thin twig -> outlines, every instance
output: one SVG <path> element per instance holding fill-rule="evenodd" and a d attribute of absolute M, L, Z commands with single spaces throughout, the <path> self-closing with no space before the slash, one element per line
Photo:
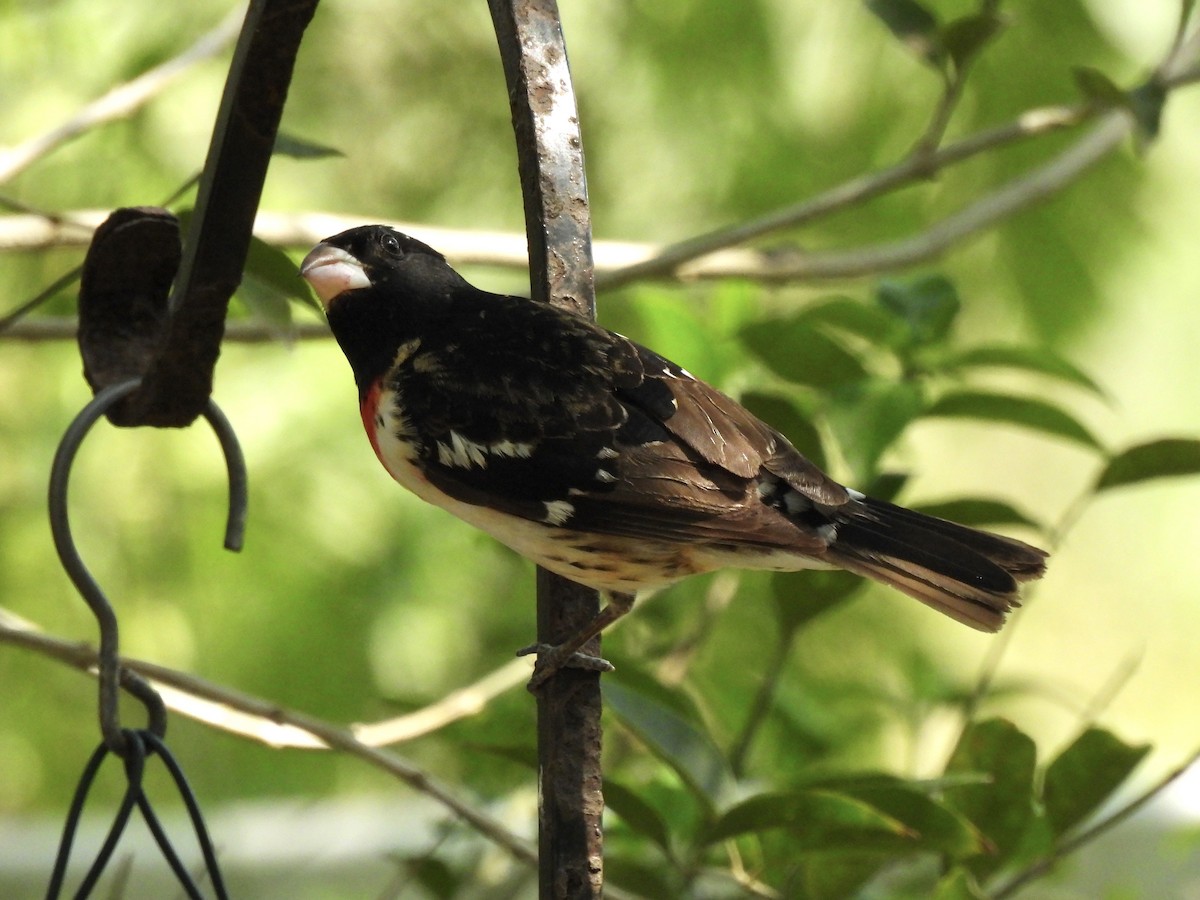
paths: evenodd
<path fill-rule="evenodd" d="M 263 700 L 188 673 L 142 660 L 122 658 L 123 666 L 147 677 L 163 693 L 167 708 L 200 723 L 277 748 L 300 749 L 328 749 L 324 743 L 292 720 L 290 712 Z M 529 679 L 530 665 L 525 659 L 515 659 L 471 684 L 454 691 L 434 703 L 408 714 L 374 722 L 350 725 L 349 730 L 360 743 L 375 748 L 407 742 L 440 730 L 456 721 L 482 712 L 493 698 Z M 38 626 L 0 607 L 0 642 L 16 643 L 81 668 L 92 668 L 96 655 L 90 645 L 71 642 L 44 633 Z"/>
<path fill-rule="evenodd" d="M 719 230 L 673 245 L 654 258 L 597 278 L 598 288 L 608 289 L 646 278 L 661 277 L 698 258 L 773 232 L 797 227 L 929 178 L 932 174 L 988 150 L 1079 124 L 1093 114 L 1087 106 L 1037 108 L 1027 111 L 1008 123 L 979 132 L 927 155 L 914 155 L 887 169 L 854 178 L 809 199 L 736 226 Z"/>
<path fill-rule="evenodd" d="M 240 343 L 260 343 L 304 340 L 323 340 L 331 337 L 328 327 L 324 322 L 302 322 L 286 327 L 269 323 L 249 321 L 235 321 L 227 324 L 224 340 Z M 77 338 L 78 320 L 73 316 L 42 316 L 37 318 L 25 319 L 8 326 L 0 322 L 0 338 L 33 343 L 69 340 Z"/>
<path fill-rule="evenodd" d="M 172 82 L 193 65 L 217 55 L 229 47 L 238 34 L 245 15 L 245 6 L 240 4 L 214 28 L 181 53 L 126 83 L 118 86 L 86 105 L 67 121 L 45 133 L 15 146 L 0 151 L 0 183 L 6 182 L 64 144 L 98 126 L 130 115 L 158 95 Z"/>
<path fill-rule="evenodd" d="M 698 258 L 777 231 L 794 228 L 925 179 L 940 170 L 987 150 L 1085 122 L 1100 115 L 1110 122 L 1121 114 L 1115 111 L 1103 111 L 1090 103 L 1030 110 L 1012 122 L 979 133 L 926 155 L 914 154 L 889 169 L 856 178 L 801 203 L 772 212 L 760 218 L 674 244 L 658 256 L 614 273 L 597 274 L 597 289 L 608 289 L 642 279 L 661 277 Z M 781 265 L 773 274 L 774 279 L 787 281 L 856 276 L 915 264 L 935 257 L 952 243 L 998 220 L 986 214 L 977 225 L 973 219 L 989 211 L 996 200 L 1017 201 L 1042 169 L 1013 182 L 919 236 L 872 248 L 807 255 L 793 265 Z M 1196 29 L 1187 39 L 1181 41 L 1158 69 L 1155 78 L 1166 92 L 1200 81 L 1200 29 Z M 1080 141 L 1079 157 L 1096 150 L 1096 134 L 1113 126 L 1103 124 Z M 1118 144 L 1127 130 L 1103 148 L 1102 156 Z M 1009 216 L 1029 203 L 1021 203 L 1003 212 Z M 1095 160 L 1072 170 L 1075 178 Z M 1071 148 L 1058 158 L 1071 158 Z M 1044 195 L 1035 195 L 1028 202 L 1042 199 Z"/>
<path fill-rule="evenodd" d="M 1194 28 L 1189 36 L 1186 32 L 1186 22 L 1181 21 L 1175 41 L 1169 54 L 1156 71 L 1156 76 L 1162 83 L 1165 88 L 1176 88 L 1194 82 L 1200 74 L 1200 68 L 1197 64 L 1200 60 L 1200 25 Z"/>
<path fill-rule="evenodd" d="M 434 703 L 408 714 L 375 723 L 353 725 L 352 730 L 358 740 L 369 746 L 377 747 L 395 745 L 438 730 L 458 720 L 482 712 L 490 701 L 501 694 L 528 681 L 531 673 L 531 666 L 527 658 L 516 658 L 468 686 L 453 691 Z"/>
<path fill-rule="evenodd" d="M 215 703 L 234 709 L 262 723 L 255 735 L 248 729 L 225 729 L 268 745 L 283 741 L 292 746 L 324 747 L 340 750 L 364 760 L 396 777 L 415 790 L 435 800 L 482 835 L 503 848 L 524 865 L 536 866 L 536 855 L 531 845 L 510 831 L 498 821 L 460 799 L 426 772 L 396 754 L 363 743 L 349 729 L 301 712 L 285 709 L 272 702 L 233 690 L 175 670 L 138 660 L 122 659 L 122 664 L 146 676 L 158 684 L 178 689 L 167 693 L 177 705 L 181 695 Z M 36 626 L 6 611 L 0 611 L 0 642 L 21 646 L 88 672 L 96 667 L 97 654 L 90 645 L 67 641 L 41 633 Z M 190 703 L 173 707 L 182 714 L 197 718 L 202 705 Z"/>
<path fill-rule="evenodd" d="M 673 642 L 672 648 L 661 659 L 656 667 L 656 678 L 664 685 L 678 687 L 684 683 L 697 654 L 711 635 L 722 615 L 736 597 L 741 581 L 741 573 L 736 570 L 721 570 L 714 575 L 705 594 L 704 601 L 699 613 L 691 618 L 689 631 Z M 643 609 L 656 594 L 646 593 L 638 597 L 639 608 Z"/>
<path fill-rule="evenodd" d="M 1014 894 L 1031 881 L 1045 874 L 1068 856 L 1128 819 L 1175 782 L 1200 760 L 1199 750 L 1179 767 L 1171 771 L 1153 786 L 1126 805 L 1090 828 L 1080 832 L 1072 838 L 1058 843 L 1049 854 L 1035 862 L 988 894 L 992 900 L 1001 900 Z"/>
<path fill-rule="evenodd" d="M 955 67 L 954 74 L 944 77 L 945 85 L 930 121 L 926 128 L 910 152 L 910 156 L 920 159 L 926 158 L 935 151 L 942 141 L 954 112 L 961 100 L 966 82 L 966 70 Z"/>
<path fill-rule="evenodd" d="M 1122 142 L 1133 130 L 1133 119 L 1125 110 L 1112 110 L 1086 135 L 1049 162 L 1020 178 L 1015 179 L 924 231 L 905 239 L 846 250 L 771 255 L 768 265 L 757 274 L 761 280 L 781 282 L 811 281 L 857 277 L 906 268 L 935 259 L 952 246 L 1048 198 L 1073 183 L 1083 171 L 1102 159 Z M 649 275 L 659 267 L 656 260 L 640 271 L 641 276 Z M 617 280 L 624 281 L 624 273 L 617 273 Z"/>
<path fill-rule="evenodd" d="M 720 256 L 732 264 L 720 271 L 720 277 L 740 277 L 769 282 L 792 282 L 854 277 L 900 269 L 937 258 L 950 247 L 1046 199 L 1072 184 L 1085 170 L 1102 160 L 1136 128 L 1131 114 L 1122 108 L 1107 111 L 1089 132 L 1050 161 L 994 191 L 917 235 L 901 240 L 847 250 L 810 253 L 770 254 L 725 249 Z M 673 274 L 679 253 L 691 260 L 693 254 L 678 245 L 647 261 L 615 269 L 604 269 L 605 242 L 596 243 L 597 283 L 603 280 L 610 287 L 635 277 L 654 277 Z M 807 204 L 807 216 L 815 216 L 819 207 L 827 211 L 881 192 L 886 180 L 882 174 L 854 181 Z M 500 264 L 519 262 L 527 251 L 516 251 L 515 235 L 479 241 L 470 257 L 444 249 L 451 261 Z M 441 232 L 441 242 L 431 228 L 402 226 L 436 246 L 448 249 L 452 233 L 461 239 L 463 232 Z M 689 277 L 716 277 L 710 258 L 708 267 L 698 266 L 688 269 Z M 733 234 L 742 229 L 732 229 L 722 238 L 736 243 L 751 236 Z M 766 218 L 742 227 L 751 230 L 762 228 Z M 906 163 L 890 171 L 913 170 L 917 163 Z M 0 247 L 4 247 L 3 222 L 0 218 Z M 619 245 L 625 253 L 640 245 Z M 325 217 L 319 217 L 323 225 L 330 226 Z M 701 237 L 688 246 L 707 240 Z M 833 197 L 841 191 L 842 201 Z M 260 215 L 260 225 L 268 218 Z"/>
<path fill-rule="evenodd" d="M 989 693 L 1005 656 L 1017 632 L 1025 610 L 1038 591 L 1036 586 L 1030 586 L 1025 594 L 1025 605 L 1015 611 L 1007 626 L 990 641 L 974 687 L 964 706 L 963 713 L 963 729 L 974 720 L 980 706 Z M 1096 496 L 1091 482 L 1066 506 L 1057 524 L 1047 529 L 1044 535 L 1045 546 L 1052 556 L 1062 545 L 1069 530 L 1073 527 L 1088 505 Z"/>
<path fill-rule="evenodd" d="M 950 165 L 1013 142 L 1077 125 L 1091 114 L 1086 106 L 1030 109 L 1008 123 L 978 132 L 921 159 L 911 159 L 885 170 L 856 178 L 799 204 L 785 208 L 737 229 L 728 229 L 695 241 L 728 246 L 771 231 L 812 221 L 925 178 Z M 594 246 L 597 275 L 609 287 L 627 283 L 653 263 L 643 277 L 713 278 L 718 277 L 756 277 L 768 268 L 770 254 L 739 249 L 690 251 L 677 260 L 684 245 L 669 248 L 653 243 L 597 241 Z M 529 255 L 523 234 L 440 228 L 414 223 L 388 222 L 439 248 L 455 264 L 526 268 Z M 87 246 L 91 233 L 78 229 L 80 224 L 97 227 L 110 213 L 99 210 L 79 210 L 57 215 L 24 214 L 0 217 L 0 250 L 34 250 L 66 246 Z M 283 214 L 260 210 L 255 225 L 255 235 L 274 246 L 305 248 L 332 234 L 376 217 L 319 213 Z"/>
<path fill-rule="evenodd" d="M 425 709 L 391 720 L 347 728 L 189 674 L 145 661 L 123 658 L 121 663 L 151 680 L 169 709 L 205 724 L 269 746 L 301 749 L 342 751 L 374 765 L 439 803 L 487 839 L 506 850 L 522 865 L 537 867 L 533 846 L 481 811 L 455 796 L 449 789 L 410 762 L 379 745 L 416 738 L 421 718 L 430 731 L 471 713 L 481 704 L 469 696 L 498 693 L 529 678 L 530 663 L 520 660 L 510 663 Z M 88 644 L 69 641 L 43 633 L 37 625 L 0 607 L 0 642 L 19 646 L 94 675 L 97 657 L 95 649 Z M 637 895 L 608 884 L 604 894 L 613 900 L 637 900 Z"/>
<path fill-rule="evenodd" d="M 373 214 L 283 213 L 259 210 L 255 224 L 254 235 L 274 247 L 307 249 L 330 235 L 368 221 L 383 221 L 437 248 L 455 265 L 477 265 L 526 270 L 529 264 L 526 238 L 522 233 L 444 228 L 419 223 L 401 222 Z M 103 210 L 76 210 L 60 214 L 40 213 L 34 210 L 0 217 L 0 251 L 33 251 L 66 247 L 87 247 L 94 229 L 111 213 Z M 690 278 L 753 277 L 768 256 L 760 251 L 735 249 L 707 257 L 679 272 L 679 277 Z M 663 250 L 663 244 L 609 240 L 594 243 L 597 269 L 615 270 L 652 258 Z"/>
<path fill-rule="evenodd" d="M 761 727 L 766 721 L 798 635 L 798 629 L 791 628 L 779 635 L 771 657 L 763 673 L 745 720 L 729 753 L 730 767 L 735 777 L 741 778 L 745 776 L 745 767 L 753 742 Z"/>
<path fill-rule="evenodd" d="M 79 265 L 70 270 L 40 291 L 34 296 L 0 318 L 0 336 L 11 337 L 17 325 L 22 323 L 27 315 L 56 295 L 70 287 L 79 279 L 83 266 Z M 63 319 L 70 322 L 70 330 L 66 337 L 75 337 L 77 330 L 77 320 L 73 317 L 63 317 Z M 43 340 L 48 338 L 34 338 Z"/>
<path fill-rule="evenodd" d="M 1118 662 L 1108 677 L 1087 701 L 1079 715 L 1081 732 L 1091 726 L 1105 713 L 1121 692 L 1131 681 L 1139 668 L 1144 655 L 1144 647 L 1141 652 L 1128 654 Z"/>

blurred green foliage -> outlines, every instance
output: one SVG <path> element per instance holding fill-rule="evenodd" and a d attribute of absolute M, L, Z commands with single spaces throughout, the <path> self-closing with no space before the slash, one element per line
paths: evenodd
<path fill-rule="evenodd" d="M 982 697 L 976 671 L 990 644 L 840 573 L 699 577 L 643 602 L 604 645 L 619 671 L 606 680 L 609 882 L 648 897 L 981 897 L 1080 832 L 1129 777 L 1147 749 L 1059 708 L 1056 750 L 1018 721 L 1014 695 L 1089 709 L 1095 684 L 1049 685 L 1003 671 Z M 935 268 L 836 285 L 640 284 L 600 297 L 601 319 L 744 400 L 842 479 L 948 516 L 1046 541 L 1109 489 L 1200 472 L 1199 424 L 1130 439 L 1108 411 L 1121 386 L 1111 372 L 1073 363 L 1073 349 L 1112 328 L 1121 273 L 1158 230 L 1155 157 L 1114 153 L 1066 192 L 958 249 Z M 218 367 L 216 397 L 239 431 L 252 472 L 248 546 L 238 558 L 220 550 L 225 477 L 214 441 L 202 433 L 96 430 L 72 478 L 72 511 L 83 554 L 121 613 L 123 650 L 337 722 L 368 721 L 419 708 L 501 666 L 533 633 L 532 569 L 503 548 L 406 495 L 387 480 L 362 437 L 350 375 L 332 342 L 227 346 Z M 1085 1 L 799 3 L 786 0 L 564 3 L 564 23 L 578 87 L 597 236 L 669 242 L 762 214 L 899 159 L 919 140 L 949 78 L 971 68 L 947 140 L 1006 121 L 1030 108 L 1100 98 L 1140 82 L 1158 59 L 1118 40 L 1110 21 Z M 485 3 L 325 2 L 303 46 L 283 125 L 291 143 L 272 165 L 262 206 L 470 228 L 521 230 L 521 206 L 505 90 Z M 0 9 L 0 146 L 49 130 L 89 99 L 177 53 L 225 12 L 220 3 L 9 2 Z M 43 510 L 48 464 L 62 429 L 88 396 L 73 345 L 3 341 L 0 371 L 0 605 L 70 639 L 93 640 L 93 625 L 54 560 Z M 132 118 L 87 132 L 0 188 L 7 202 L 55 212 L 159 202 L 201 167 L 226 62 L 202 63 Z M 96 736 L 93 683 L 53 662 L 0 644 L 0 824 L 41 813 L 56 822 Z M 382 796 L 404 816 L 414 795 L 354 759 L 244 742 L 173 716 L 169 739 L 208 811 L 262 799 Z M 533 703 L 515 688 L 477 714 L 402 747 L 404 754 L 526 834 L 533 828 Z M 1074 131 L 983 154 L 917 185 L 761 243 L 767 249 L 853 247 L 911 234 L 1064 148 Z M 373 890 L 432 897 L 527 896 L 532 882 L 463 826 L 435 812 L 415 849 L 403 841 L 377 854 Z M 282 251 L 258 244 L 233 315 L 277 327 L 317 318 L 296 296 Z M 16 306 L 82 258 L 78 248 L 6 254 L 0 274 L 4 310 Z M 325 882 L 319 858 L 254 896 L 361 896 L 360 888 Z M 927 472 L 928 429 L 965 419 L 979 436 L 1002 432 L 998 459 L 949 430 L 939 439 L 953 465 Z M 1089 586 L 1054 581 L 1038 604 L 1090 603 Z M 496 290 L 523 290 L 519 274 L 468 272 Z M 1166 2 L 1154 46 L 1165 53 L 1176 7 Z M 97 808 L 118 796 L 116 779 L 99 787 Z M 71 313 L 69 290 L 40 312 Z M 1167 102 L 1162 141 L 1172 138 L 1174 97 Z"/>

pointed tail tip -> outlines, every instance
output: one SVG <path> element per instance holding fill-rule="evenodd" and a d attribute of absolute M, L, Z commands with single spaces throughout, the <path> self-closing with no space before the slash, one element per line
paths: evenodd
<path fill-rule="evenodd" d="M 995 633 L 1003 626 L 1009 613 L 1021 605 L 1020 584 L 1041 578 L 1045 573 L 1049 553 L 1025 542 L 935 518 L 868 498 L 864 513 L 842 524 L 838 532 L 838 540 L 828 548 L 831 561 L 842 567 L 892 587 L 976 630 Z"/>

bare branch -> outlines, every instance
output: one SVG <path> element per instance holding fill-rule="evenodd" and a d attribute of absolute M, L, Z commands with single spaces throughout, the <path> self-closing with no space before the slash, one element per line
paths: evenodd
<path fill-rule="evenodd" d="M 656 257 L 614 273 L 597 273 L 597 289 L 608 289 L 638 280 L 669 275 L 691 261 L 775 231 L 794 228 L 932 176 L 935 172 L 986 150 L 1085 122 L 1102 112 L 1092 104 L 1030 110 L 1008 124 L 981 132 L 928 154 L 916 153 L 891 168 L 856 178 L 808 200 L 747 222 L 674 244 Z M 906 266 L 934 258 L 953 242 L 971 234 L 1065 186 L 1060 183 L 1046 194 L 1038 194 L 1035 182 L 1040 172 L 1050 177 L 1067 170 L 1073 179 L 1096 160 L 1090 159 L 1069 170 L 1065 159 L 1071 155 L 1070 149 L 1059 157 L 1065 165 L 1056 171 L 1052 164 L 1004 187 L 920 236 L 876 247 L 805 256 L 803 263 L 779 266 L 777 272 L 758 275 L 763 278 L 789 281 L 856 276 Z M 1164 89 L 1173 90 L 1200 80 L 1200 27 L 1178 42 L 1155 75 Z M 1113 121 L 1120 113 L 1112 110 L 1102 113 L 1108 121 L 1080 141 L 1079 157 L 1098 152 L 1097 159 L 1119 144 L 1133 123 L 1128 122 L 1118 135 Z"/>
<path fill-rule="evenodd" d="M 374 214 L 356 215 L 317 213 L 280 213 L 260 210 L 255 223 L 255 236 L 277 247 L 307 249 L 325 237 L 367 221 L 383 221 L 436 247 L 455 265 L 478 265 L 525 270 L 529 264 L 526 239 L 521 233 L 441 228 L 420 223 L 398 222 Z M 110 213 L 104 210 L 75 210 L 52 216 L 34 213 L 0 216 L 0 251 L 36 251 L 56 247 L 87 247 L 94 230 Z M 750 277 L 766 255 L 752 250 L 732 250 L 710 256 L 683 271 L 681 278 L 713 278 L 743 275 Z M 609 240 L 595 243 L 597 268 L 612 271 L 652 258 L 664 249 L 660 244 Z"/>
<path fill-rule="evenodd" d="M 158 688 L 167 687 L 163 698 L 177 712 L 269 745 L 337 749 L 359 758 L 395 776 L 416 791 L 430 797 L 489 840 L 507 850 L 516 860 L 531 867 L 536 866 L 536 855 L 530 844 L 507 829 L 504 825 L 464 801 L 423 770 L 398 755 L 361 742 L 350 730 L 310 715 L 280 707 L 272 702 L 233 690 L 175 670 L 142 661 L 123 659 L 121 663 L 153 680 Z M 41 633 L 36 625 L 0 608 L 0 641 L 29 649 L 87 672 L 95 672 L 97 652 L 87 644 L 71 642 Z"/>
<path fill-rule="evenodd" d="M 667 247 L 648 243 L 597 241 L 594 246 L 597 287 L 612 288 L 640 279 L 671 278 L 690 280 L 732 278 L 771 282 L 797 282 L 858 277 L 915 265 L 935 259 L 953 245 L 1062 190 L 1113 149 L 1134 129 L 1130 117 L 1121 110 L 1100 110 L 1092 105 L 1035 108 L 1000 126 L 984 130 L 925 155 L 915 155 L 890 168 L 852 179 L 819 195 L 756 220 Z M 1054 160 L 1005 185 L 917 235 L 866 247 L 809 253 L 760 251 L 732 246 L 771 232 L 805 224 L 918 182 L 951 165 L 1002 146 L 1080 124 L 1100 115 L 1100 123 Z M 525 269 L 528 263 L 527 241 L 518 233 L 455 230 L 410 223 L 393 223 L 442 250 L 453 263 Z M 82 211 L 56 215 L 32 212 L 0 217 L 0 250 L 40 250 L 52 246 L 84 246 L 107 211 Z M 372 218 L 318 213 L 284 214 L 259 211 L 255 235 L 276 246 L 308 247 L 327 236 Z M 1173 90 L 1200 80 L 1200 32 L 1199 28 L 1179 41 L 1154 76 L 1164 89 Z M 32 341 L 73 337 L 73 327 L 63 320 L 16 323 L 3 336 Z M 232 324 L 230 338 L 245 341 L 278 340 L 278 331 L 255 324 Z M 290 337 L 305 339 L 325 336 L 321 325 L 303 323 Z"/>
<path fill-rule="evenodd" d="M 163 694 L 168 708 L 201 723 L 278 748 L 328 749 L 328 745 L 294 720 L 303 714 L 291 713 L 267 701 L 187 673 L 142 660 L 124 658 L 122 665 L 147 677 Z M 409 741 L 428 734 L 461 719 L 482 712 L 490 700 L 527 680 L 532 666 L 526 659 L 515 659 L 473 683 L 450 693 L 435 703 L 405 715 L 376 722 L 350 725 L 350 731 L 364 746 L 381 747 Z M 45 634 L 37 625 L 0 607 L 0 642 L 16 643 L 90 672 L 97 659 L 91 645 L 71 642 Z"/>
<path fill-rule="evenodd" d="M 460 719 L 480 713 L 493 698 L 528 681 L 532 667 L 527 658 L 516 658 L 468 686 L 451 692 L 435 703 L 405 715 L 374 723 L 353 725 L 351 729 L 360 742 L 373 747 L 388 746 L 407 741 L 440 729 Z"/>
<path fill-rule="evenodd" d="M 261 322 L 240 321 L 227 323 L 224 340 L 243 343 L 260 343 L 322 339 L 331 337 L 328 327 L 324 322 L 309 322 L 295 323 L 289 328 Z M 42 316 L 17 322 L 0 332 L 0 338 L 16 340 L 33 343 L 76 339 L 78 322 L 74 316 Z"/>
<path fill-rule="evenodd" d="M 663 277 L 698 259 L 773 232 L 800 226 L 926 179 L 942 169 L 988 150 L 1079 124 L 1093 113 L 1087 106 L 1049 107 L 1030 110 L 1006 124 L 982 131 L 926 155 L 916 154 L 889 168 L 852 179 L 809 199 L 742 224 L 719 230 L 673 245 L 655 257 L 613 273 L 598 274 L 598 287 L 612 288 L 645 278 Z"/>
<path fill-rule="evenodd" d="M 1194 28 L 1189 36 L 1186 32 L 1186 23 L 1181 21 L 1177 39 L 1168 56 L 1157 70 L 1157 77 L 1169 88 L 1175 88 L 1195 81 L 1200 70 L 1197 64 L 1200 60 L 1200 25 Z"/>
<path fill-rule="evenodd" d="M 72 118 L 53 129 L 14 147 L 0 150 L 0 183 L 6 182 L 62 145 L 98 126 L 130 115 L 158 95 L 172 82 L 193 65 L 221 53 L 236 39 L 245 15 L 245 5 L 239 5 L 215 27 L 178 55 L 122 85 L 117 86 L 79 110 Z"/>
<path fill-rule="evenodd" d="M 762 280 L 801 281 L 854 277 L 908 267 L 935 259 L 952 246 L 1050 197 L 1070 185 L 1087 169 L 1105 157 L 1134 131 L 1134 122 L 1127 110 L 1111 110 L 1104 114 L 1100 122 L 1080 140 L 1046 164 L 1011 182 L 911 238 L 850 250 L 795 254 L 789 259 L 778 259 L 758 275 Z"/>

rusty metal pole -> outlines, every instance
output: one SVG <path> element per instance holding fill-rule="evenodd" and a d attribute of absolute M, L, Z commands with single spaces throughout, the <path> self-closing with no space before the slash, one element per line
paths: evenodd
<path fill-rule="evenodd" d="M 580 128 L 559 14 L 554 0 L 489 0 L 509 91 L 525 210 L 533 297 L 595 318 L 590 221 Z M 599 673 L 563 668 L 540 688 L 538 696 L 539 818 L 539 893 L 542 900 L 598 900 L 603 893 L 601 730 L 601 701 Z M 539 569 L 537 584 L 537 639 L 540 644 L 559 644 L 583 629 L 600 608 L 597 593 Z M 583 652 L 599 655 L 598 637 Z"/>

